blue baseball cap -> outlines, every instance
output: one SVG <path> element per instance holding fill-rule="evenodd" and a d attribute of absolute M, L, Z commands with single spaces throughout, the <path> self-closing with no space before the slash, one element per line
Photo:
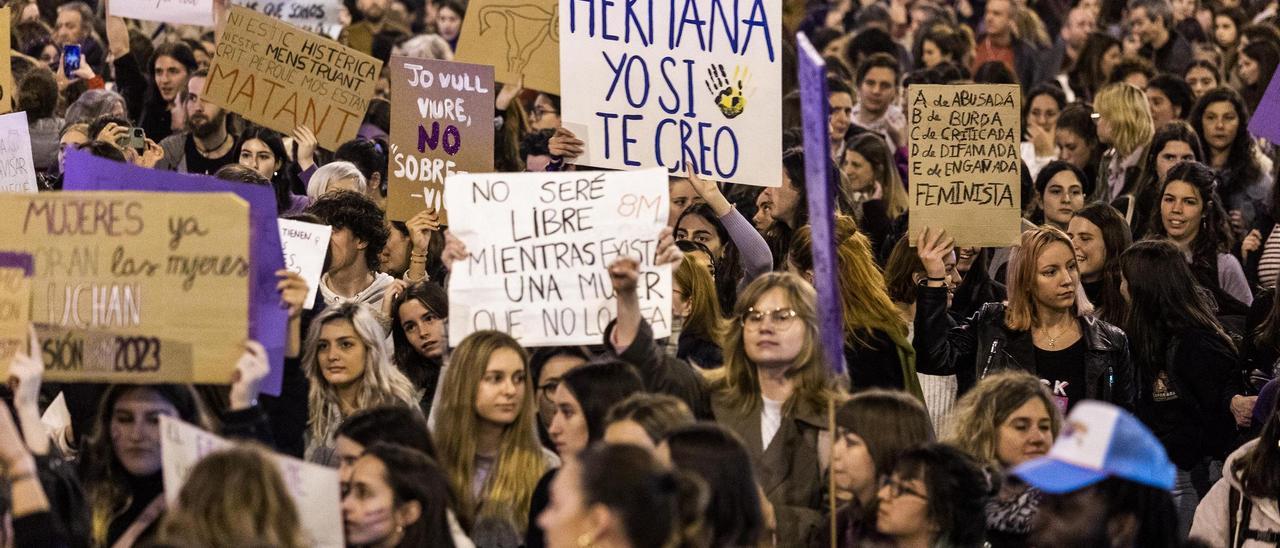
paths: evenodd
<path fill-rule="evenodd" d="M 1166 490 L 1172 489 L 1175 479 L 1176 469 L 1169 459 L 1163 445 L 1139 420 L 1125 410 L 1111 404 L 1097 401 L 1083 401 L 1076 405 L 1067 418 L 1062 432 L 1047 455 L 1024 463 L 1013 470 L 1013 474 L 1029 484 L 1047 493 L 1056 494 L 1071 492 L 1096 483 L 1108 477 L 1115 477 Z"/>

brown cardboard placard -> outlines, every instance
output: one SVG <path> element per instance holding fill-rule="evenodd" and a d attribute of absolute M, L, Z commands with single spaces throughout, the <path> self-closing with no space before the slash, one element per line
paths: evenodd
<path fill-rule="evenodd" d="M 0 241 L 33 257 L 31 320 L 36 324 L 46 366 L 45 379 L 58 381 L 154 383 L 165 382 L 228 384 L 248 333 L 249 269 L 249 209 L 245 200 L 228 193 L 64 192 L 33 194 L 0 194 Z"/>
<path fill-rule="evenodd" d="M 494 127 L 492 115 L 494 100 L 494 68 L 490 66 L 393 56 L 390 61 L 392 113 L 388 175 L 387 215 L 390 220 L 405 221 L 430 206 L 441 212 L 441 222 L 447 224 L 447 215 L 443 208 L 444 183 L 447 176 L 456 173 L 494 171 Z"/>
<path fill-rule="evenodd" d="M 251 121 L 288 135 L 298 126 L 307 125 L 313 130 L 321 147 L 334 151 L 341 143 L 354 138 L 374 93 L 382 62 L 338 43 L 241 6 L 232 6 L 217 44 L 217 52 L 211 63 L 201 99 L 242 115 Z"/>
<path fill-rule="evenodd" d="M 1004 247 L 1017 243 L 1021 232 L 1020 165 L 1021 95 L 1017 85 L 956 84 L 952 85 L 911 85 L 906 92 L 910 129 L 909 171 L 910 189 L 910 242 L 915 245 L 920 230 L 926 227 L 946 230 L 957 246 Z"/>
<path fill-rule="evenodd" d="M 6 6 L 0 9 L 0 47 L 4 48 L 0 52 L 0 114 L 11 112 L 14 104 L 14 96 L 17 92 L 11 69 L 11 8 Z"/>
<path fill-rule="evenodd" d="M 0 378 L 7 378 L 8 367 L 16 353 L 27 351 L 28 335 L 28 324 L 30 320 L 31 304 L 31 290 L 30 255 L 23 254 L 27 267 L 11 264 L 0 265 Z M 18 254 L 4 253 L 5 256 L 13 256 Z"/>
<path fill-rule="evenodd" d="M 524 76 L 524 88 L 560 95 L 559 0 L 472 0 L 467 8 L 454 59 L 457 61 L 494 66 L 496 82 L 514 85 Z"/>

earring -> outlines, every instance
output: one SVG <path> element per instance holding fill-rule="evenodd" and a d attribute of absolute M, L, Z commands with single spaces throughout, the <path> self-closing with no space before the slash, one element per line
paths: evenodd
<path fill-rule="evenodd" d="M 592 535 L 589 533 L 584 533 L 577 538 L 577 545 L 581 548 L 587 548 L 592 545 L 594 540 Z"/>

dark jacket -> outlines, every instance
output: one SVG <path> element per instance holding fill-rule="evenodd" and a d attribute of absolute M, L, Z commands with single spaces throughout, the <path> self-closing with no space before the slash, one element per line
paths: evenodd
<path fill-rule="evenodd" d="M 957 375 L 959 394 L 964 393 L 986 375 L 1008 369 L 1021 369 L 1035 374 L 1035 348 L 1029 331 L 1010 331 L 1004 324 L 1005 306 L 1000 303 L 987 303 L 959 326 L 951 327 L 947 320 L 946 289 L 920 286 L 918 295 L 913 344 L 916 350 L 917 370 L 921 373 L 936 375 Z M 1086 317 L 1080 319 L 1083 336 L 1087 346 L 1085 358 L 1085 398 L 1110 402 L 1130 410 L 1134 409 L 1135 391 L 1127 337 L 1120 329 L 1097 319 Z"/>
<path fill-rule="evenodd" d="M 1192 329 L 1178 336 L 1170 337 L 1165 355 L 1153 358 L 1159 360 L 1158 368 L 1165 373 L 1158 378 L 1143 368 L 1138 375 L 1141 385 L 1136 414 L 1152 431 L 1165 447 L 1171 460 L 1181 469 L 1191 469 L 1205 457 L 1224 458 L 1233 448 L 1235 424 L 1230 411 L 1231 398 L 1240 393 L 1236 351 L 1212 332 L 1202 329 Z M 1157 397 L 1165 401 L 1156 402 Z"/>
<path fill-rule="evenodd" d="M 803 546 L 822 523 L 823 473 L 819 457 L 819 438 L 826 429 L 824 415 L 821 410 L 797 410 L 784 414 L 781 426 L 769 446 L 763 447 L 760 410 L 748 411 L 730 405 L 696 368 L 681 360 L 665 356 L 654 340 L 652 329 L 647 322 L 642 321 L 635 340 L 617 357 L 637 368 L 647 391 L 668 394 L 682 399 L 699 419 L 713 418 L 716 422 L 737 434 L 743 442 L 758 474 L 757 478 L 767 498 L 773 504 L 777 517 L 777 536 L 780 547 Z M 615 324 L 610 324 L 604 335 L 605 347 L 612 351 L 612 332 Z"/>

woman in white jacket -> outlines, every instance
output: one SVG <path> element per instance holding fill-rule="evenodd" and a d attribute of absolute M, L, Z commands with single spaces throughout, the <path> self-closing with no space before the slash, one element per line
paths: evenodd
<path fill-rule="evenodd" d="M 1273 407 L 1258 439 L 1252 440 L 1231 454 L 1225 462 L 1222 477 L 1201 501 L 1196 512 L 1190 536 L 1205 542 L 1215 548 L 1242 548 L 1273 547 L 1280 543 L 1280 512 L 1276 500 L 1280 493 L 1280 416 Z"/>

